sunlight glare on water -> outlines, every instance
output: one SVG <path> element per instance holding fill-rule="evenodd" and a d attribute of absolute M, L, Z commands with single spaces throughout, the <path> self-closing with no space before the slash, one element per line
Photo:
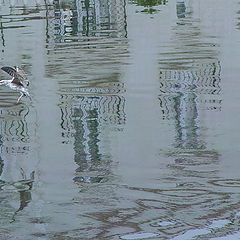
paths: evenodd
<path fill-rule="evenodd" d="M 134 1 L 112 0 L 61 1 L 57 0 L 0 0 L 0 66 L 21 66 L 27 73 L 31 83 L 29 89 L 33 101 L 25 97 L 16 105 L 19 94 L 0 85 L 0 240 L 9 239 L 29 240 L 34 239 L 100 239 L 112 240 L 119 239 L 240 239 L 239 217 L 240 213 L 239 142 L 240 100 L 239 93 L 240 1 L 208 0 L 138 0 Z M 7 74 L 2 71 L 0 77 L 6 80 Z"/>

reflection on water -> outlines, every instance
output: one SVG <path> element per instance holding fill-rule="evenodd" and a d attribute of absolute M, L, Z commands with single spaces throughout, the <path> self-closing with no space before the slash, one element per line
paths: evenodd
<path fill-rule="evenodd" d="M 73 99 L 67 95 L 62 95 L 62 103 L 60 106 L 62 117 L 61 115 L 62 123 L 61 122 L 62 130 L 62 136 L 64 139 L 63 143 L 73 142 L 75 154 L 74 160 L 79 167 L 76 170 L 76 177 L 74 177 L 74 181 L 81 182 L 98 182 L 103 181 L 104 176 L 109 172 L 109 160 L 111 156 L 106 155 L 103 143 L 100 142 L 107 138 L 107 136 L 104 132 L 105 126 L 112 125 L 118 132 L 121 128 L 121 125 L 125 123 L 124 104 L 124 98 L 117 95 L 98 96 L 94 97 L 90 96 L 80 96 L 75 99 L 74 100 L 74 105 L 70 105 L 66 98 L 70 98 L 71 102 Z M 98 91 L 98 87 L 94 90 Z M 91 175 L 95 173 L 97 176 Z"/>
<path fill-rule="evenodd" d="M 122 37 L 126 36 L 126 26 L 124 22 L 126 21 L 125 4 L 124 0 L 116 1 L 100 0 L 102 1 L 54 1 L 54 6 L 48 6 L 46 11 L 47 23 L 47 29 L 48 38 L 50 38 L 53 33 L 54 35 L 55 42 L 77 42 L 84 40 L 77 38 L 82 36 L 95 37 L 102 37 L 106 36 L 115 37 Z M 76 38 L 71 38 L 71 36 L 76 36 Z M 86 38 L 85 41 L 89 41 Z M 47 40 L 50 42 L 51 40 Z"/>
<path fill-rule="evenodd" d="M 230 164 L 226 165 L 225 155 L 229 153 L 229 161 L 236 157 L 238 150 L 228 151 L 223 138 L 225 112 L 236 115 L 237 120 L 240 113 L 225 103 L 229 97 L 232 104 L 239 98 L 233 95 L 234 100 L 224 93 L 229 89 L 223 83 L 235 76 L 225 74 L 232 68 L 237 76 L 239 72 L 225 61 L 223 55 L 231 49 L 228 39 L 221 35 L 223 5 L 233 11 L 230 15 L 238 19 L 238 11 L 222 1 L 200 2 L 195 0 L 161 1 L 140 0 L 127 2 L 123 0 L 49 1 L 38 0 L 24 1 L 0 1 L 0 30 L 1 65 L 21 65 L 29 73 L 33 102 L 23 100 L 21 104 L 15 105 L 16 94 L 8 89 L 0 88 L 0 144 L 1 148 L 0 165 L 0 239 L 182 239 L 212 239 L 225 236 L 239 239 L 239 178 Z M 237 23 L 228 19 L 229 23 L 227 29 L 237 35 Z M 238 141 L 236 128 L 228 133 Z M 208 18 L 215 24 L 210 26 Z M 239 164 L 234 162 L 237 170 Z M 212 9 L 218 13 L 213 15 Z"/>
<path fill-rule="evenodd" d="M 152 14 L 158 11 L 160 11 L 158 7 L 160 5 L 166 5 L 168 1 L 166 0 L 134 0 L 130 2 L 132 3 L 130 4 L 137 4 L 135 5 L 144 7 L 143 10 L 139 11 L 142 13 L 147 13 Z"/>
<path fill-rule="evenodd" d="M 0 107 L 1 117 L 0 127 L 1 135 L 1 154 L 0 173 L 1 179 L 0 183 L 1 201 L 2 207 L 1 224 L 4 225 L 8 222 L 13 223 L 19 211 L 20 213 L 28 204 L 31 200 L 31 191 L 34 178 L 34 171 L 32 171 L 31 176 L 27 177 L 23 168 L 25 159 L 29 157 L 29 152 L 33 150 L 30 142 L 32 133 L 28 126 L 27 119 L 30 110 L 27 106 L 19 105 L 14 106 L 6 99 L 1 103 L 5 103 Z M 19 207 L 14 210 L 13 198 L 15 202 L 19 201 Z M 16 166 L 17 171 L 13 170 Z"/>
<path fill-rule="evenodd" d="M 221 107 L 220 68 L 220 62 L 213 63 L 201 64 L 194 64 L 190 68 L 190 70 L 166 70 L 164 65 L 160 73 L 160 91 L 159 100 L 163 119 L 170 119 L 174 117 L 176 129 L 176 141 L 175 143 L 176 147 L 190 149 L 205 149 L 204 144 L 200 138 L 201 110 L 209 110 L 220 111 Z M 169 65 L 172 69 L 173 66 Z"/>

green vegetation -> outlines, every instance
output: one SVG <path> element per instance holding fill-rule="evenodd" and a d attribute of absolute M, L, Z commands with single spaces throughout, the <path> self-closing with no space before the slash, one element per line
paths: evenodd
<path fill-rule="evenodd" d="M 161 5 L 166 5 L 168 1 L 166 0 L 135 0 L 130 2 L 133 4 L 137 4 L 135 5 L 140 6 L 147 7 L 141 11 L 139 12 L 152 14 L 154 13 L 158 11 L 160 11 L 154 7 Z"/>
<path fill-rule="evenodd" d="M 167 0 L 138 0 L 134 1 L 138 6 L 151 7 L 159 5 L 165 5 L 167 2 Z"/>

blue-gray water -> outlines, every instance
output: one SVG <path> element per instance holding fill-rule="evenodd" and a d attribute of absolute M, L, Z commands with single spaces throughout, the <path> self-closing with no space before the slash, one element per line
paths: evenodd
<path fill-rule="evenodd" d="M 240 239 L 240 94 L 240 2 L 220 0 L 138 0 L 134 1 L 116 0 L 55 1 L 41 0 L 0 0 L 0 66 L 21 65 L 28 74 L 31 84 L 29 89 L 33 99 L 23 98 L 20 104 L 15 104 L 19 94 L 5 87 L 0 86 L 0 240 L 48 240 L 76 240 L 155 239 L 188 240 L 192 239 L 231 240 Z M 8 75 L 1 71 L 0 78 L 5 80 Z"/>

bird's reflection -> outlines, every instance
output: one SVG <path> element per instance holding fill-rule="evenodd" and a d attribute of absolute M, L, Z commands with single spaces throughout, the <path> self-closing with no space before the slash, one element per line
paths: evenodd
<path fill-rule="evenodd" d="M 12 222 L 14 222 L 16 217 L 17 213 L 23 210 L 28 204 L 32 199 L 31 194 L 31 192 L 34 180 L 35 171 L 32 171 L 29 178 L 26 175 L 23 169 L 21 167 L 20 171 L 21 170 L 22 179 L 14 183 L 11 184 L 15 185 L 14 184 L 20 189 L 18 191 L 20 195 L 20 205 L 18 209 L 17 209 L 13 215 L 12 220 Z"/>
<path fill-rule="evenodd" d="M 14 212 L 11 218 L 10 222 L 14 222 L 16 220 L 16 216 L 18 212 L 22 211 L 28 204 L 32 199 L 31 194 L 31 192 L 34 180 L 35 171 L 32 171 L 29 177 L 26 176 L 25 172 L 21 167 L 20 170 L 22 178 L 18 180 L 14 181 L 8 181 L 0 180 L 0 192 L 3 196 L 5 194 L 3 193 L 15 194 L 16 192 L 19 193 L 19 208 L 15 211 Z M 1 159 L 0 169 L 0 173 L 2 174 L 4 165 L 2 160 Z"/>

